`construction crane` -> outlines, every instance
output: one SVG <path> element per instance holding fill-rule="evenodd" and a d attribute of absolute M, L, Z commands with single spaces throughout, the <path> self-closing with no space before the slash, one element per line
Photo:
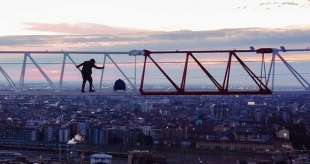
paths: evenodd
<path fill-rule="evenodd" d="M 18 91 L 16 94 L 42 94 L 60 94 L 73 94 L 71 93 L 62 93 L 64 78 L 64 73 L 66 69 L 66 66 L 68 59 L 71 64 L 76 65 L 77 63 L 71 55 L 73 54 L 92 55 L 103 55 L 104 59 L 103 64 L 104 66 L 108 60 L 118 70 L 128 84 L 132 92 L 142 95 L 244 95 L 259 94 L 264 95 L 272 94 L 275 86 L 275 71 L 276 61 L 282 62 L 293 76 L 305 90 L 310 91 L 310 83 L 280 54 L 290 52 L 309 52 L 310 48 L 302 49 L 286 49 L 285 47 L 275 48 L 263 48 L 255 49 L 253 46 L 248 49 L 216 50 L 204 50 L 200 51 L 196 50 L 176 51 L 159 51 L 145 50 L 119 51 L 34 51 L 0 51 L 0 54 L 19 54 L 23 55 L 22 70 L 21 68 L 19 81 L 14 81 L 4 68 L 0 65 L 0 72 L 8 83 L 12 90 Z M 31 54 L 58 54 L 63 55 L 63 59 L 61 63 L 59 82 L 58 85 L 53 81 L 34 58 Z M 211 82 L 215 89 L 205 91 L 201 90 L 191 91 L 186 88 L 188 81 L 189 70 L 188 66 L 191 60 L 198 65 L 198 67 Z M 48 91 L 43 91 L 32 93 L 25 90 L 25 76 L 29 61 L 32 63 L 46 81 L 49 87 L 56 92 Z M 195 56 L 199 55 L 206 55 L 227 54 L 225 71 L 223 75 L 223 81 L 218 81 L 208 68 L 203 63 L 200 59 Z M 184 65 L 181 70 L 182 76 L 179 80 L 173 79 L 155 58 L 163 54 L 167 56 L 180 55 L 183 57 Z M 145 85 L 147 81 L 146 77 L 148 73 L 147 68 L 151 64 L 155 65 L 155 69 L 159 70 L 159 71 L 171 85 L 174 90 L 160 90 L 152 91 L 146 90 Z M 232 71 L 231 67 L 233 62 L 238 64 L 246 73 L 255 85 L 255 90 L 246 89 L 240 90 L 235 90 L 230 88 L 231 82 Z M 119 65 L 120 65 L 113 57 L 113 55 L 126 55 L 130 57 L 134 57 L 134 80 L 131 79 Z M 253 71 L 239 55 L 246 53 L 252 53 L 260 58 L 260 73 L 256 75 L 257 70 Z M 143 57 L 141 75 L 139 84 L 137 84 L 137 57 Z M 101 71 L 99 88 L 103 87 L 104 70 Z M 8 94 L 8 91 L 0 91 L 0 94 Z M 95 94 L 101 95 L 101 92 L 94 93 Z M 266 56 L 268 56 L 270 60 L 267 61 Z M 270 63 L 268 68 L 266 63 Z"/>

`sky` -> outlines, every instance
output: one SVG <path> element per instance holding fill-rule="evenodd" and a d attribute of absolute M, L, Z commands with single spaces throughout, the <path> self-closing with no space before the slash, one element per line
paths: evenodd
<path fill-rule="evenodd" d="M 245 37 L 250 42 L 257 43 L 253 35 L 257 33 L 261 44 L 270 44 L 273 40 L 273 44 L 308 44 L 309 40 L 302 36 L 309 35 L 310 25 L 309 21 L 310 11 L 310 0 L 219 0 L 215 1 L 207 0 L 132 0 L 128 1 L 118 0 L 93 0 L 89 1 L 81 0 L 29 0 L 25 1 L 15 0 L 4 0 L 0 12 L 1 25 L 0 30 L 0 50 L 14 48 L 31 50 L 35 49 L 101 49 L 134 48 L 147 47 L 159 49 L 168 48 L 200 48 L 201 38 L 215 43 L 209 47 L 224 45 L 223 40 L 233 40 L 237 46 L 250 46 L 243 43 Z M 276 39 L 281 40 L 279 34 L 285 37 L 294 37 L 293 41 L 277 43 Z M 164 47 L 155 45 L 163 42 L 171 46 Z M 199 45 L 197 47 L 189 44 Z M 183 46 L 189 42 L 188 46 Z M 294 36 L 296 32 L 298 36 Z"/>
<path fill-rule="evenodd" d="M 251 46 L 258 47 L 274 47 L 285 46 L 289 48 L 305 48 L 310 46 L 310 0 L 193 0 L 88 0 L 29 0 L 25 1 L 15 0 L 5 0 L 1 2 L 0 18 L 1 22 L 0 31 L 0 50 L 55 50 L 126 51 L 134 49 L 167 50 L 179 50 L 228 49 L 246 49 Z M 15 60 L 17 56 L 6 56 L 2 61 Z M 294 57 L 299 60 L 306 59 L 305 54 Z"/>
<path fill-rule="evenodd" d="M 88 1 L 82 0 L 29 0 L 25 1 L 15 0 L 7 0 L 2 2 L 1 15 L 2 25 L 0 28 L 0 35 L 58 34 L 62 33 L 61 31 L 45 30 L 44 29 L 38 30 L 40 23 L 53 25 L 62 23 L 72 25 L 83 23 L 105 25 L 113 27 L 118 27 L 147 30 L 162 31 L 194 30 L 192 31 L 210 30 L 230 28 L 264 27 L 275 28 L 293 26 L 303 26 L 308 24 L 309 18 L 310 0 L 216 0 L 218 1 L 204 0 L 151 0 L 147 1 L 143 0 L 130 0 L 126 1 L 120 0 L 92 0 Z M 64 34 L 70 34 L 70 32 L 63 31 Z M 73 34 L 77 32 L 78 31 L 72 31 Z"/>

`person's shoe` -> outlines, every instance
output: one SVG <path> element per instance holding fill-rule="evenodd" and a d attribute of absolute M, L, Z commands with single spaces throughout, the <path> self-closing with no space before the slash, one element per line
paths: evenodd
<path fill-rule="evenodd" d="M 95 92 L 95 90 L 89 90 L 89 92 Z"/>
<path fill-rule="evenodd" d="M 82 90 L 80 91 L 83 93 L 86 91 Z"/>

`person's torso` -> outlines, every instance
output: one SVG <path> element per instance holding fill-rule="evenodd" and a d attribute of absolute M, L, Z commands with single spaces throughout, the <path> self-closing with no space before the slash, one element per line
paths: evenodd
<path fill-rule="evenodd" d="M 82 70 L 82 73 L 87 73 L 91 74 L 92 72 L 93 63 L 92 63 L 88 61 L 84 62 Z"/>

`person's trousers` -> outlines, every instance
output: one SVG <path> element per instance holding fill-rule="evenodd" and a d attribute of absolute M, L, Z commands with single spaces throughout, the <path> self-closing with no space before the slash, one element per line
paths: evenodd
<path fill-rule="evenodd" d="M 93 84 L 93 80 L 91 74 L 86 73 L 82 73 L 83 82 L 82 85 L 82 91 L 84 91 L 85 85 L 88 80 L 89 84 L 89 90 L 92 90 L 93 86 L 92 82 Z"/>

